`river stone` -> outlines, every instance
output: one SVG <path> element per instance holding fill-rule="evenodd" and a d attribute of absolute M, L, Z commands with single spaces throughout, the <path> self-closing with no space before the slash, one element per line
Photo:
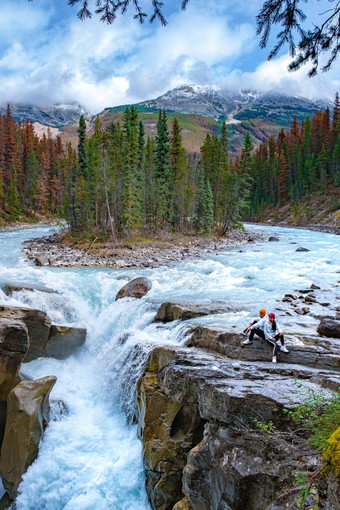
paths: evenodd
<path fill-rule="evenodd" d="M 82 328 L 78 328 L 56 325 L 51 325 L 50 334 L 46 344 L 45 344 L 42 355 L 44 356 L 51 357 L 58 359 L 65 359 L 71 355 L 80 347 L 85 343 L 87 330 Z"/>
<path fill-rule="evenodd" d="M 302 247 L 299 247 L 294 251 L 299 252 L 309 252 L 310 250 L 306 248 Z"/>
<path fill-rule="evenodd" d="M 0 321 L 0 445 L 2 440 L 5 427 L 7 403 L 7 398 L 9 393 L 20 380 L 18 374 L 21 363 L 25 356 L 29 346 L 29 342 L 27 328 L 25 324 L 18 322 L 12 321 L 2 318 Z"/>
<path fill-rule="evenodd" d="M 36 291 L 48 293 L 56 293 L 58 292 L 50 288 L 41 286 L 32 286 L 20 285 L 6 284 L 4 287 L 4 293 L 9 296 L 11 296 L 14 292 L 27 291 Z"/>
<path fill-rule="evenodd" d="M 320 335 L 335 338 L 340 338 L 340 320 L 333 319 L 329 318 L 323 318 L 318 326 L 317 331 Z"/>
<path fill-rule="evenodd" d="M 9 321 L 18 321 L 25 324 L 27 327 L 29 339 L 29 348 L 24 360 L 24 362 L 29 362 L 40 357 L 54 357 L 58 359 L 65 359 L 76 351 L 80 346 L 84 344 L 86 337 L 86 329 L 80 328 L 66 327 L 52 324 L 50 317 L 45 312 L 28 308 L 0 306 L 0 317 Z"/>
<path fill-rule="evenodd" d="M 43 311 L 22 307 L 4 306 L 0 306 L 0 318 L 5 318 L 14 321 L 19 321 L 25 324 L 27 327 L 29 338 L 29 349 L 25 358 L 25 362 L 35 359 L 41 356 L 41 352 L 48 339 L 52 322 L 49 316 Z"/>
<path fill-rule="evenodd" d="M 40 267 L 43 266 L 49 266 L 50 264 L 49 258 L 43 253 L 39 254 L 37 254 L 34 259 L 34 263 L 38 266 Z"/>
<path fill-rule="evenodd" d="M 221 306 L 207 305 L 201 304 L 183 303 L 179 304 L 170 302 L 164 302 L 159 308 L 155 317 L 154 322 L 169 322 L 180 319 L 189 319 L 202 316 L 214 314 L 222 313 L 233 310 L 233 308 L 227 305 Z"/>
<path fill-rule="evenodd" d="M 117 294 L 116 299 L 117 300 L 125 297 L 129 297 L 140 298 L 147 294 L 150 289 L 151 289 L 152 285 L 151 281 L 145 277 L 137 277 L 129 282 L 121 288 Z"/>
<path fill-rule="evenodd" d="M 279 238 L 275 236 L 270 236 L 268 239 L 269 242 L 278 242 L 279 240 Z"/>
<path fill-rule="evenodd" d="M 48 422 L 49 406 L 48 398 L 51 390 L 56 381 L 56 377 L 51 376 L 33 381 L 22 381 L 9 393 L 8 402 L 7 417 L 4 438 L 1 449 L 0 464 L 0 471 L 4 486 L 11 498 L 14 499 L 23 475 L 36 458 L 38 454 L 39 443 L 43 436 L 43 432 Z"/>

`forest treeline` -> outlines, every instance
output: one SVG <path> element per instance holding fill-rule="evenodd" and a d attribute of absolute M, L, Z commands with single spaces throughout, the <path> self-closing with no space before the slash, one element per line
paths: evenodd
<path fill-rule="evenodd" d="M 144 126 L 135 107 L 127 108 L 121 122 L 112 123 L 103 128 L 100 118 L 96 117 L 91 136 L 87 136 L 87 129 L 84 117 L 79 120 L 77 151 L 69 144 L 65 146 L 60 137 L 53 139 L 50 132 L 38 138 L 31 123 L 16 124 L 8 107 L 6 115 L 0 117 L 0 218 L 11 221 L 24 217 L 51 215 L 67 218 L 73 236 L 85 236 L 90 233 L 99 236 L 110 236 L 114 239 L 141 236 L 153 236 L 162 231 L 190 233 L 209 235 L 213 229 L 222 236 L 244 218 L 251 219 L 269 205 L 279 206 L 287 200 L 297 203 L 302 197 L 316 191 L 323 192 L 331 186 L 340 187 L 340 102 L 337 94 L 333 110 L 317 111 L 313 117 L 299 124 L 296 118 L 289 132 L 282 130 L 276 139 L 272 137 L 254 150 L 250 134 L 246 135 L 241 155 L 233 159 L 229 152 L 226 124 L 222 122 L 220 136 L 207 135 L 199 155 L 188 154 L 182 145 L 181 128 L 175 117 L 169 127 L 165 110 L 159 112 L 155 137 L 145 136 Z"/>

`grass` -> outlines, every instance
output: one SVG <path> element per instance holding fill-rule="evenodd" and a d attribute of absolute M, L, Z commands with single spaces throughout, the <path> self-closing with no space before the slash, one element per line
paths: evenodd
<path fill-rule="evenodd" d="M 328 469 L 338 476 L 340 475 L 340 392 L 335 392 L 326 394 L 322 392 L 316 392 L 313 388 L 308 388 L 307 391 L 308 396 L 300 403 L 295 406 L 293 410 L 284 410 L 294 421 L 301 423 L 308 436 L 308 442 L 322 453 L 326 462 L 325 469 Z M 299 389 L 304 385 L 296 382 Z"/>

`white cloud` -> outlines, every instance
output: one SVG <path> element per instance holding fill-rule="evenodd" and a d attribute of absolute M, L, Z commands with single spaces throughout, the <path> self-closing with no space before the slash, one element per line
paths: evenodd
<path fill-rule="evenodd" d="M 254 72 L 243 72 L 239 70 L 232 71 L 222 84 L 227 87 L 250 89 L 262 91 L 276 91 L 281 93 L 301 96 L 309 98 L 321 98 L 330 99 L 334 98 L 336 92 L 340 90 L 340 78 L 338 69 L 335 65 L 328 73 L 320 73 L 310 79 L 307 74 L 312 65 L 306 65 L 302 67 L 297 71 L 288 71 L 288 66 L 292 59 L 289 55 L 284 55 L 279 58 L 261 63 Z"/>
<path fill-rule="evenodd" d="M 263 0 L 257 0 L 249 6 L 249 2 L 227 3 L 216 0 L 191 0 L 187 12 L 183 13 L 177 9 L 168 13 L 168 26 L 162 27 L 159 23 L 140 25 L 129 16 L 118 18 L 112 26 L 101 24 L 97 17 L 81 23 L 76 17 L 76 9 L 66 8 L 66 0 L 55 1 L 43 0 L 30 3 L 25 0 L 16 0 L 21 8 L 13 10 L 13 0 L 1 0 L 0 11 L 0 30 L 5 36 L 0 43 L 0 96 L 2 102 L 26 102 L 44 105 L 58 102 L 77 101 L 84 105 L 92 113 L 96 113 L 105 107 L 156 97 L 167 90 L 184 83 L 227 85 L 234 88 L 272 89 L 312 97 L 323 95 L 333 96 L 336 89 L 340 90 L 338 74 L 334 70 L 309 80 L 306 76 L 307 72 L 304 68 L 296 73 L 287 73 L 289 57 L 283 56 L 271 62 L 258 63 L 262 57 L 255 34 L 255 26 L 250 22 Z M 251 72 L 242 69 L 246 62 L 255 70 Z M 60 4 L 60 13 L 56 10 Z"/>

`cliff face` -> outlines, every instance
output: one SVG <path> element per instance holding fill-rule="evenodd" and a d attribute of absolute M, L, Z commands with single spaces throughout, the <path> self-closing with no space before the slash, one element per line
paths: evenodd
<path fill-rule="evenodd" d="M 297 509 L 301 491 L 296 482 L 296 475 L 300 472 L 312 473 L 323 464 L 320 455 L 308 444 L 305 436 L 294 432 L 298 427 L 284 411 L 307 397 L 307 387 L 317 392 L 339 387 L 340 354 L 338 342 L 328 339 L 322 347 L 310 338 L 295 338 L 296 344 L 290 347 L 290 354 L 282 354 L 278 364 L 270 363 L 270 348 L 259 340 L 253 346 L 241 347 L 242 337 L 215 329 L 197 328 L 189 342 L 197 347 L 179 348 L 158 347 L 151 352 L 145 372 L 138 385 L 139 429 L 143 443 L 147 490 L 153 508 L 159 510 L 270 510 Z M 323 486 L 308 501 L 308 508 L 324 508 L 337 510 L 339 485 L 334 481 Z M 253 421 L 258 420 L 260 428 Z M 233 352 L 233 359 L 228 355 Z"/>

